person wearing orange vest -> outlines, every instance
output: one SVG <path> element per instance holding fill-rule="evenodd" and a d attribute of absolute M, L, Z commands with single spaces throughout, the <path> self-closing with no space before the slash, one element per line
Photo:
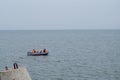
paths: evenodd
<path fill-rule="evenodd" d="M 36 53 L 36 50 L 34 49 L 33 48 L 32 53 Z"/>

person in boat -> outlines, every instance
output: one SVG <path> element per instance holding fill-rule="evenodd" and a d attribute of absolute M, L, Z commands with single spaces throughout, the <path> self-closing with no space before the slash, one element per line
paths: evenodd
<path fill-rule="evenodd" d="M 47 51 L 45 47 L 43 51 L 45 53 L 47 53 Z"/>
<path fill-rule="evenodd" d="M 32 53 L 36 53 L 36 50 L 34 49 L 33 48 Z"/>
<path fill-rule="evenodd" d="M 39 53 L 40 53 L 43 51 L 41 50 L 36 51 Z"/>

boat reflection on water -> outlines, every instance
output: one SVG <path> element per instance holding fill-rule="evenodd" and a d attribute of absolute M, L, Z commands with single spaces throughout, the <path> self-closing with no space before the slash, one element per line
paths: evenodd
<path fill-rule="evenodd" d="M 32 56 L 30 57 L 34 60 L 39 60 L 44 58 L 45 60 L 48 56 L 47 55 L 45 56 Z"/>

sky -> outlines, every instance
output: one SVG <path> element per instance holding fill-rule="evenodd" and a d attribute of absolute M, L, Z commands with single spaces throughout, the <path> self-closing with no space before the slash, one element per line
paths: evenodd
<path fill-rule="evenodd" d="M 20 30 L 24 29 L 31 30 L 54 29 L 120 29 L 120 0 L 0 0 L 0 30 Z"/>

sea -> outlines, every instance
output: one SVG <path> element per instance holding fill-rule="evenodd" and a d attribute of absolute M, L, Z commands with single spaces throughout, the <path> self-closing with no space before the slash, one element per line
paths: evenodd
<path fill-rule="evenodd" d="M 120 80 L 120 30 L 0 30 L 0 70 L 4 70 L 6 65 L 9 68 L 13 67 L 13 63 L 17 63 L 19 67 L 20 66 L 25 66 L 27 69 L 32 80 Z M 49 52 L 48 56 L 27 56 L 27 52 L 31 51 L 32 49 L 39 50 L 43 50 L 45 47 Z"/>

